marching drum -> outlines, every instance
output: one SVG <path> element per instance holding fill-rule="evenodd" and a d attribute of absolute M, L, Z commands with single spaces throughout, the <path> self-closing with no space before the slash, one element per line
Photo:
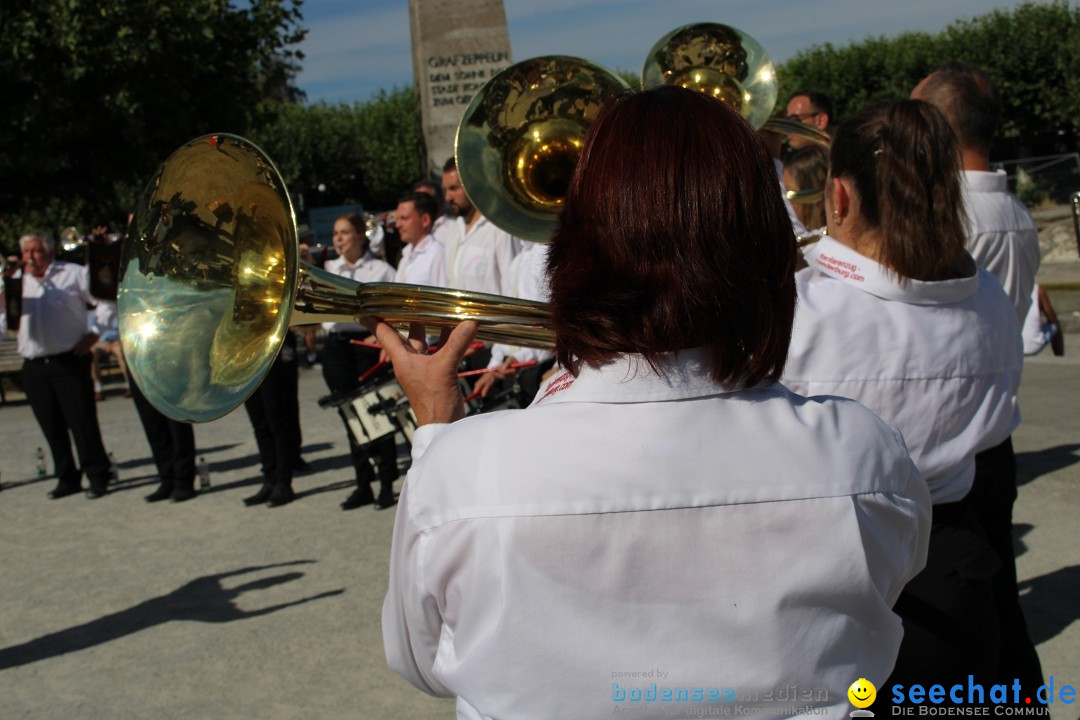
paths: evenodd
<path fill-rule="evenodd" d="M 416 418 L 401 387 L 396 380 L 391 379 L 373 387 L 369 386 L 360 389 L 352 395 L 329 403 L 335 405 L 350 429 L 357 443 L 363 445 L 397 432 L 402 432 L 407 441 L 411 443 L 414 432 L 418 425 Z"/>

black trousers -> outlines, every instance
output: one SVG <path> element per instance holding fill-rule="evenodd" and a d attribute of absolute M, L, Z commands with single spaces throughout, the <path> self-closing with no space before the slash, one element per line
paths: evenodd
<path fill-rule="evenodd" d="M 291 332 L 286 334 L 286 338 L 281 350 L 260 386 L 245 402 L 244 406 L 252 425 L 258 447 L 264 480 L 267 484 L 284 484 L 290 488 L 300 440 L 300 428 L 298 394 L 298 374 L 296 358 L 295 337 Z"/>
<path fill-rule="evenodd" d="M 973 487 L 966 500 L 985 531 L 990 544 L 999 559 L 1000 569 L 992 578 L 992 593 L 997 611 L 1001 636 L 1001 653 L 996 675 L 997 682 L 1010 683 L 1017 678 L 1035 703 L 1035 691 L 1043 682 L 1041 665 L 1019 603 L 1012 526 L 1012 510 L 1018 494 L 1015 453 L 1010 438 L 997 446 L 976 455 L 976 469 Z"/>
<path fill-rule="evenodd" d="M 361 386 L 359 378 L 378 363 L 379 350 L 353 344 L 351 340 L 365 338 L 367 333 L 331 333 L 326 339 L 321 358 L 324 379 L 331 392 L 344 397 L 352 396 Z M 398 477 L 396 437 L 392 434 L 369 443 L 359 443 L 343 417 L 349 447 L 358 485 L 372 482 L 377 476 L 370 459 L 374 456 L 378 471 L 378 478 L 382 484 L 389 485 Z"/>
<path fill-rule="evenodd" d="M 70 351 L 46 358 L 24 361 L 21 377 L 21 382 L 32 410 L 50 448 L 56 473 L 60 484 L 72 486 L 81 484 L 81 474 L 85 473 L 91 485 L 104 488 L 108 484 L 110 463 L 101 437 L 91 376 L 91 359 L 89 355 L 77 356 Z M 73 438 L 79 461 L 79 467 L 75 462 L 70 445 Z"/>
<path fill-rule="evenodd" d="M 915 683 L 926 688 L 938 684 L 948 688 L 959 682 L 966 687 L 969 674 L 989 691 L 997 669 L 1001 642 L 996 608 L 990 593 L 991 580 L 1000 566 L 982 528 L 965 501 L 934 506 L 926 567 L 905 586 L 894 608 L 903 621 L 904 635 L 894 670 L 884 685 L 879 686 L 874 711 L 889 714 L 893 684 L 903 685 L 905 692 Z"/>
<path fill-rule="evenodd" d="M 151 405 L 135 382 L 131 380 L 129 385 L 134 403 L 149 444 L 154 462 L 160 479 L 163 484 L 192 488 L 194 484 L 196 455 L 194 431 L 191 424 L 174 420 L 161 413 Z"/>

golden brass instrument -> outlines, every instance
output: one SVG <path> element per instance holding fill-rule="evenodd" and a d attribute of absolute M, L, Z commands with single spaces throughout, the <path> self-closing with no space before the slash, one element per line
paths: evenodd
<path fill-rule="evenodd" d="M 371 213 L 364 212 L 363 216 L 365 228 L 364 235 L 369 241 L 373 241 L 377 238 L 381 237 L 383 231 L 381 225 L 377 216 Z"/>
<path fill-rule="evenodd" d="M 695 23 L 676 28 L 659 39 L 647 54 L 642 71 L 642 87 L 647 89 L 663 84 L 674 84 L 708 94 L 727 103 L 743 115 L 752 126 L 785 135 L 796 135 L 827 146 L 831 139 L 826 132 L 816 127 L 787 118 L 771 117 L 777 100 L 778 82 L 774 65 L 765 49 L 753 38 L 739 29 L 719 23 Z"/>
<path fill-rule="evenodd" d="M 389 283 L 360 284 L 298 261 L 298 235 L 292 204 L 275 165 L 257 146 L 238 136 L 219 134 L 194 139 L 173 153 L 152 178 L 137 203 L 121 261 L 118 301 L 121 340 L 131 375 L 148 400 L 162 413 L 181 421 L 209 421 L 232 411 L 258 386 L 276 357 L 289 325 L 323 322 L 352 322 L 356 316 L 374 316 L 399 326 L 417 322 L 448 326 L 470 319 L 480 324 L 480 338 L 548 348 L 552 343 L 546 305 L 480 293 Z"/>
<path fill-rule="evenodd" d="M 606 100 L 630 88 L 621 78 L 603 67 L 578 58 L 563 56 L 543 56 L 519 62 L 494 75 L 473 97 L 458 127 L 455 143 L 456 166 L 463 186 L 476 209 L 501 229 L 517 237 L 538 242 L 548 242 L 555 226 L 569 181 L 584 142 L 585 134 Z"/>
<path fill-rule="evenodd" d="M 62 252 L 72 252 L 86 245 L 85 237 L 80 233 L 76 227 L 70 226 L 61 231 L 59 238 Z"/>
<path fill-rule="evenodd" d="M 131 375 L 149 401 L 162 413 L 179 421 L 210 421 L 232 411 L 256 389 L 276 357 L 290 325 L 323 322 L 351 322 L 357 316 L 374 316 L 400 327 L 415 322 L 446 326 L 475 319 L 482 339 L 536 347 L 552 346 L 548 307 L 540 303 L 480 293 L 392 283 L 360 284 L 299 262 L 296 218 L 285 186 L 272 161 L 254 144 L 236 135 L 216 134 L 195 139 L 174 152 L 152 178 L 137 203 L 121 260 L 118 304 L 121 339 Z M 458 129 L 455 151 L 461 181 L 476 208 L 499 227 L 515 236 L 536 241 L 549 240 L 588 127 L 607 98 L 628 88 L 620 78 L 601 67 L 576 58 L 548 56 L 515 64 L 487 82 L 470 104 Z M 757 107 L 751 91 L 746 101 Z"/>
<path fill-rule="evenodd" d="M 718 23 L 695 23 L 674 29 L 658 40 L 648 53 L 642 71 L 642 87 L 649 88 L 664 84 L 673 84 L 702 92 L 721 100 L 740 112 L 754 128 L 785 135 L 794 135 L 827 147 L 831 140 L 829 134 L 816 127 L 789 118 L 771 117 L 776 103 L 778 84 L 774 66 L 769 55 L 757 41 L 739 29 Z M 820 201 L 824 194 L 821 188 L 799 191 L 787 191 L 786 196 L 791 203 L 812 203 Z M 818 236 L 812 234 L 796 238 L 800 247 L 815 241 Z"/>

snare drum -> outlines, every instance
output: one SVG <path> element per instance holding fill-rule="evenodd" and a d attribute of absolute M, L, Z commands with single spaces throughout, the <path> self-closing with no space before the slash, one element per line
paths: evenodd
<path fill-rule="evenodd" d="M 396 380 L 391 379 L 374 387 L 364 388 L 337 407 L 348 425 L 357 443 L 363 445 L 396 432 L 402 432 L 410 443 L 417 425 L 416 418 L 401 387 Z"/>

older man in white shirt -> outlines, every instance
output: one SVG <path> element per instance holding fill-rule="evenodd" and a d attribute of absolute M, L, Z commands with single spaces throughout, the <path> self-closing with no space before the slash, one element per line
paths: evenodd
<path fill-rule="evenodd" d="M 87 306 L 98 302 L 90 295 L 88 271 L 84 266 L 55 260 L 55 240 L 46 231 L 35 231 L 21 237 L 19 243 L 25 265 L 22 287 L 22 312 L 18 336 L 18 349 L 24 360 L 21 380 L 29 402 L 52 453 L 58 484 L 48 495 L 55 500 L 81 491 L 81 473 L 88 476 L 87 498 L 99 498 L 107 493 L 110 463 L 102 441 L 93 390 L 90 350 L 99 337 L 97 332 L 87 330 Z M 68 433 L 74 440 L 80 466 L 75 465 Z"/>

